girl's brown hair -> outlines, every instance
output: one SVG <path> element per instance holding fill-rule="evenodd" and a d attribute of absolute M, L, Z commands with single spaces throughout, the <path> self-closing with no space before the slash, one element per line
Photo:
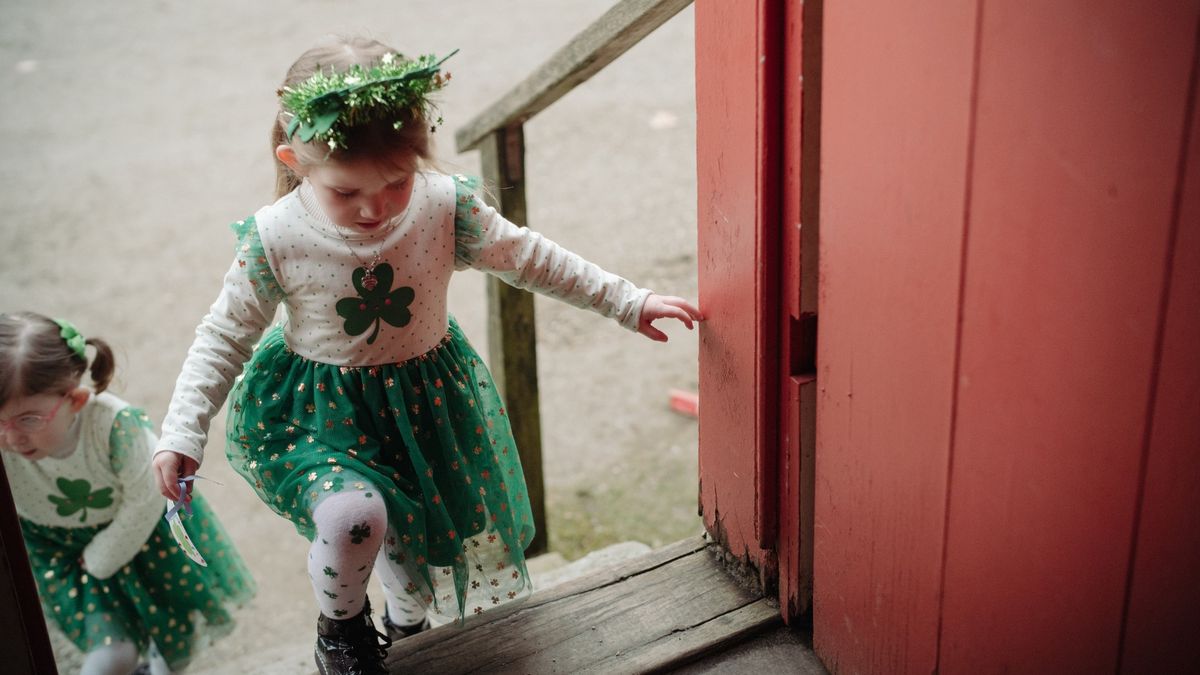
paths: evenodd
<path fill-rule="evenodd" d="M 65 393 L 79 385 L 81 377 L 88 368 L 88 360 L 76 354 L 61 336 L 59 325 L 45 316 L 30 312 L 0 314 L 0 406 L 16 398 L 49 393 Z M 96 350 L 89 369 L 94 391 L 98 393 L 104 391 L 112 379 L 115 368 L 113 353 L 109 345 L 99 338 L 86 338 L 86 344 Z"/>
<path fill-rule="evenodd" d="M 345 135 L 346 147 L 332 151 L 323 143 L 303 143 L 297 138 L 287 139 L 284 130 L 291 117 L 281 109 L 272 124 L 271 135 L 272 156 L 279 145 L 290 144 L 302 164 L 311 165 L 330 160 L 351 159 L 365 157 L 393 158 L 399 152 L 409 152 L 416 164 L 429 161 L 433 155 L 429 121 L 424 119 L 419 109 L 396 110 L 396 118 L 358 125 L 347 130 Z M 292 64 L 283 82 L 282 87 L 298 85 L 318 72 L 344 73 L 353 65 L 368 67 L 378 64 L 385 54 L 394 54 L 403 59 L 399 52 L 377 41 L 359 37 L 339 37 L 328 43 L 314 47 L 305 52 Z M 282 197 L 300 185 L 300 178 L 280 161 L 276 160 L 276 197 Z M 395 128 L 395 122 L 400 122 L 399 129 Z"/>

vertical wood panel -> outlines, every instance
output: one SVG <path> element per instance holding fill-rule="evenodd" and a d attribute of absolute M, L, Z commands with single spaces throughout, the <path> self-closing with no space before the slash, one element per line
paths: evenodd
<path fill-rule="evenodd" d="M 943 672 L 1113 672 L 1116 664 L 1164 278 L 1164 270 L 1196 31 L 1196 2 L 1129 3 L 1115 0 L 1059 2 L 986 1 L 981 26 L 979 86 L 964 291 L 961 354 L 948 528 L 940 667 Z"/>
<path fill-rule="evenodd" d="M 937 667 L 937 624 L 957 318 L 975 26 L 975 3 L 880 2 L 862 0 L 827 3 L 824 9 L 820 276 L 814 577 L 814 637 L 817 653 L 833 672 L 930 673 Z"/>
<path fill-rule="evenodd" d="M 771 561 L 757 543 L 765 525 L 760 510 L 760 454 L 769 429 L 763 416 L 776 414 L 766 406 L 775 394 L 764 380 L 767 343 L 768 328 L 777 320 L 764 310 L 769 304 L 763 257 L 764 146 L 761 137 L 763 96 L 760 13 L 769 0 L 750 3 L 701 2 L 696 5 L 696 53 L 698 244 L 699 288 L 707 319 L 700 327 L 700 502 L 705 524 L 735 555 L 749 556 L 758 566 Z"/>
<path fill-rule="evenodd" d="M 1121 673 L 1186 672 L 1200 662 L 1200 640 L 1196 640 L 1196 627 L 1200 625 L 1200 417 L 1200 203 L 1200 108 L 1196 104 L 1198 77 L 1194 61 L 1191 100 L 1190 138 L 1184 162 L 1180 204 L 1175 220 L 1175 235 L 1157 384 L 1132 577 L 1127 611 Z"/>
<path fill-rule="evenodd" d="M 785 621 L 808 610 L 811 602 L 812 576 L 812 483 L 815 418 L 815 366 L 813 360 L 815 333 L 809 329 L 816 312 L 816 258 L 817 232 L 817 194 L 819 146 L 819 33 L 821 0 L 786 0 L 783 10 L 782 124 L 782 132 L 780 304 L 782 317 L 780 335 L 781 385 L 778 448 L 779 500 L 775 508 L 780 513 L 776 549 L 779 566 L 778 595 Z M 807 292 L 804 296 L 812 306 L 802 307 L 802 286 Z"/>

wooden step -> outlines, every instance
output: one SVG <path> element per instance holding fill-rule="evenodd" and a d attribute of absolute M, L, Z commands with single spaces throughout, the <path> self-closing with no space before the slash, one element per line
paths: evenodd
<path fill-rule="evenodd" d="M 465 627 L 445 626 L 395 643 L 386 660 L 392 672 L 469 673 L 639 673 L 668 670 L 715 651 L 724 650 L 758 632 L 780 624 L 778 609 L 733 581 L 707 549 L 707 542 L 698 536 L 544 591 L 536 591 L 528 601 L 503 616 L 486 617 Z"/>

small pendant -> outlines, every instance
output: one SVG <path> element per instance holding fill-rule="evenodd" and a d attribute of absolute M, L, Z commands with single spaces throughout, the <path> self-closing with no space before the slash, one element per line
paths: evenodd
<path fill-rule="evenodd" d="M 362 286 L 365 290 L 370 291 L 374 289 L 377 285 L 378 281 L 372 270 L 367 270 L 364 275 L 362 281 Z"/>

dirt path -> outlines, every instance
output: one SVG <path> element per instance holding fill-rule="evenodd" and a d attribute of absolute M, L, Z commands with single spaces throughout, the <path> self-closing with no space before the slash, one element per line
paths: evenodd
<path fill-rule="evenodd" d="M 75 2 L 46 0 L 0 7 L 0 81 L 6 104 L 1 120 L 0 192 L 7 210 L 0 253 L 0 310 L 32 309 L 73 319 L 85 332 L 103 336 L 119 348 L 118 393 L 161 419 L 195 325 L 212 301 L 230 259 L 233 238 L 225 224 L 249 214 L 269 198 L 273 179 L 267 137 L 277 83 L 294 56 L 327 33 L 367 33 L 412 54 L 463 49 L 449 64 L 455 82 L 443 93 L 439 156 L 449 168 L 477 174 L 478 155 L 454 155 L 452 133 L 608 8 L 610 0 L 524 0 L 500 3 L 433 0 L 338 3 L 316 0 Z M 695 298 L 695 209 L 692 15 L 688 9 L 601 74 L 531 122 L 526 129 L 530 224 L 553 239 L 644 286 Z M 539 356 L 552 547 L 570 559 L 615 541 L 634 540 L 657 546 L 696 533 L 696 424 L 666 410 L 668 388 L 695 389 L 696 337 L 672 326 L 670 346 L 654 344 L 591 314 L 538 298 Z M 225 484 L 206 492 L 258 577 L 259 598 L 238 616 L 244 629 L 204 654 L 190 672 L 224 672 L 239 653 L 238 671 L 289 672 L 308 667 L 315 612 L 303 565 L 307 543 L 263 506 L 229 469 L 219 442 L 211 442 L 203 471 Z M 485 349 L 481 274 L 456 274 L 450 306 L 480 351 Z M 223 415 L 211 434 L 221 439 Z"/>

